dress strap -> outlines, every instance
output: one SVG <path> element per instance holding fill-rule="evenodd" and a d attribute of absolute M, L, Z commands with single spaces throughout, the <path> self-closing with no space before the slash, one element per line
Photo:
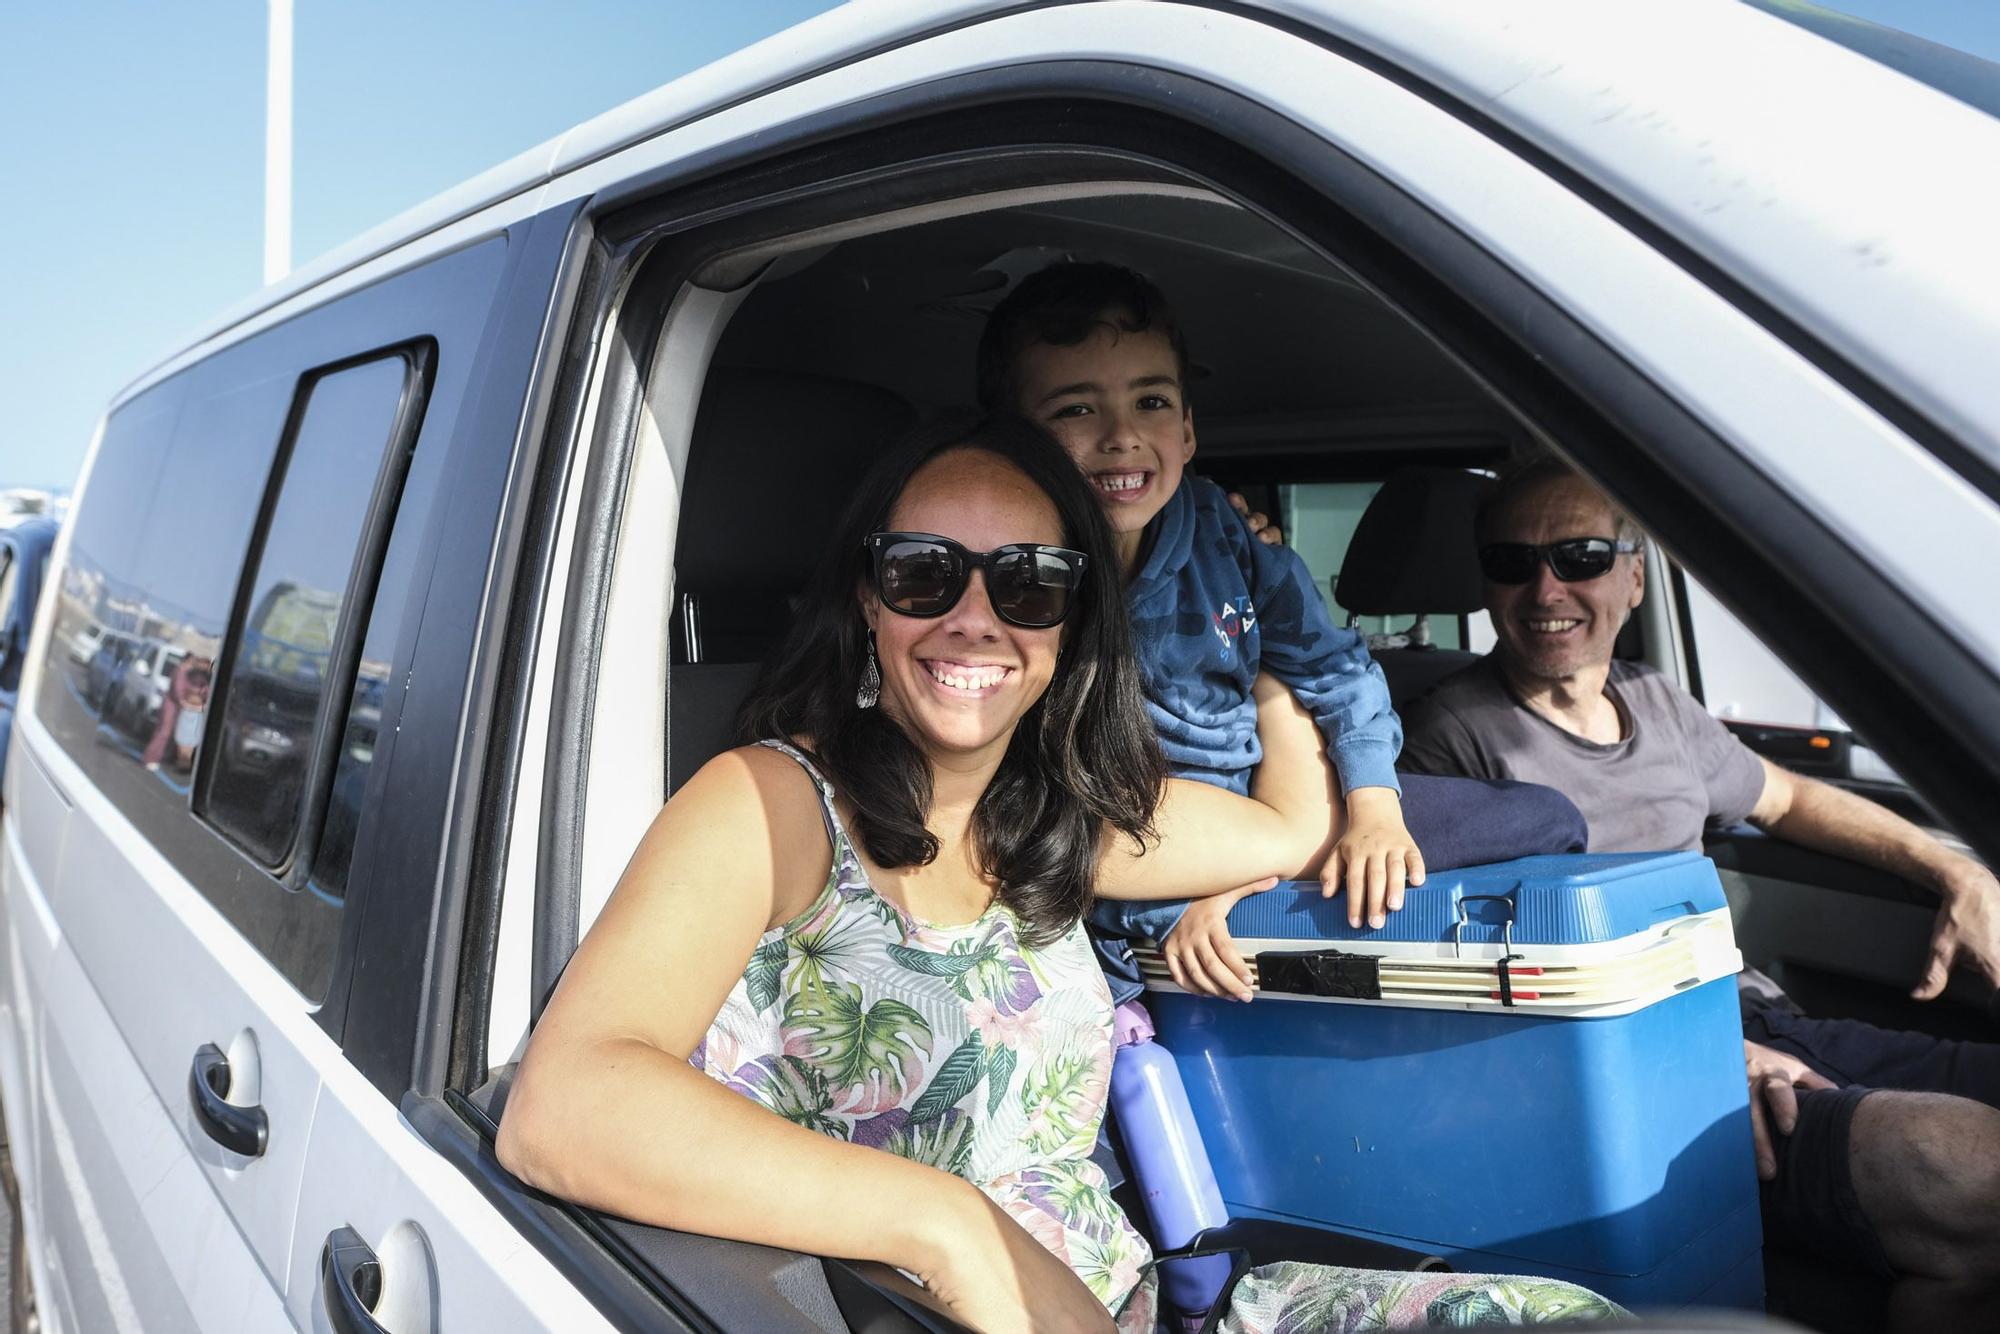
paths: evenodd
<path fill-rule="evenodd" d="M 773 749 L 789 757 L 801 766 L 812 780 L 820 796 L 822 818 L 829 841 L 837 850 L 845 834 L 835 809 L 833 788 L 803 751 L 787 742 L 768 738 L 756 744 Z"/>

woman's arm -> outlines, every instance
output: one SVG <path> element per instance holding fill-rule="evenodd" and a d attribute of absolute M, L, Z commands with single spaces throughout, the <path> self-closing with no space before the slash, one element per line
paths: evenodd
<path fill-rule="evenodd" d="M 765 930 L 807 906 L 825 882 L 830 856 L 812 783 L 793 761 L 769 750 L 745 749 L 711 761 L 657 816 L 600 917 L 578 949 L 533 1033 L 499 1129 L 497 1153 L 509 1170 L 540 1189 L 636 1221 L 821 1253 L 878 1260 L 923 1273 L 938 1263 L 936 1248 L 978 1215 L 976 1191 L 945 1173 L 796 1126 L 723 1087 L 688 1063 Z"/>
<path fill-rule="evenodd" d="M 496 1153 L 508 1170 L 538 1189 L 639 1222 L 833 1256 L 882 1261 L 917 1274 L 963 1318 L 983 1328 L 1109 1328 L 1108 1316 L 1075 1275 L 967 1182 L 937 1169 L 802 1128 L 729 1090 L 687 1064 L 766 930 L 808 908 L 827 880 L 830 858 L 816 791 L 796 763 L 768 749 L 745 748 L 712 760 L 657 816 L 600 917 L 576 951 L 531 1038 L 499 1128 Z"/>
<path fill-rule="evenodd" d="M 1273 877 L 1294 878 L 1315 874 L 1343 830 L 1337 784 L 1313 720 L 1283 683 L 1263 673 L 1254 682 L 1263 758 L 1253 778 L 1253 796 L 1246 798 L 1205 783 L 1170 779 L 1155 819 L 1158 841 L 1142 850 L 1115 832 L 1109 834 L 1099 862 L 1096 892 L 1100 897 L 1122 899 L 1180 899 L 1206 897 Z"/>

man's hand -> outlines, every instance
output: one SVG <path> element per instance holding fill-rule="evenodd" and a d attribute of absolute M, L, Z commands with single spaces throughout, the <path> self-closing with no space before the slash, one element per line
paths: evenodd
<path fill-rule="evenodd" d="M 1743 1041 L 1757 1171 L 1761 1180 L 1774 1180 L 1778 1166 L 1770 1127 L 1774 1121 L 1779 1134 L 1789 1136 L 1796 1127 L 1798 1112 L 1796 1089 L 1825 1089 L 1837 1087 L 1797 1058 L 1747 1040 Z"/>
<path fill-rule="evenodd" d="M 1934 921 L 1928 966 L 1922 980 L 1912 993 L 1916 1000 L 1931 1000 L 1942 993 L 1955 964 L 1979 972 L 1993 985 L 2000 986 L 2000 885 L 1990 870 L 1972 859 L 1948 852 L 1934 879 L 1942 900 Z"/>
<path fill-rule="evenodd" d="M 1185 990 L 1205 995 L 1248 1002 L 1253 995 L 1249 970 L 1226 927 L 1228 910 L 1246 896 L 1269 888 L 1272 882 L 1260 881 L 1242 888 L 1193 901 L 1163 942 L 1162 951 L 1174 982 Z"/>
<path fill-rule="evenodd" d="M 1240 493 L 1230 492 L 1227 498 L 1234 509 L 1244 516 L 1251 533 L 1264 543 L 1271 545 L 1283 545 L 1284 539 L 1282 530 L 1263 513 L 1251 510 L 1246 499 Z"/>
<path fill-rule="evenodd" d="M 1347 796 L 1347 828 L 1320 871 L 1324 894 L 1329 897 L 1344 888 L 1348 896 L 1349 925 L 1359 928 L 1365 917 L 1370 927 L 1379 928 L 1386 923 L 1386 913 L 1401 910 L 1406 885 L 1421 885 L 1426 875 L 1422 856 L 1404 823 L 1399 795 L 1388 787 L 1366 787 L 1353 789 Z"/>

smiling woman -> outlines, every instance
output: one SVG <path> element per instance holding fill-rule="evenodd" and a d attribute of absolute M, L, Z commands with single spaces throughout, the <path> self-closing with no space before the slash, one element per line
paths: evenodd
<path fill-rule="evenodd" d="M 1157 1304 L 1149 1246 L 1117 1204 L 1094 1152 L 1113 1064 L 1111 999 L 1081 925 L 1094 892 L 1136 897 L 1210 895 L 1300 864 L 1323 831 L 1287 829 L 1270 809 L 1201 783 L 1162 783 L 1164 767 L 1141 701 L 1106 524 L 1083 476 L 1053 440 L 1025 421 L 1001 419 L 922 432 L 878 462 L 849 506 L 784 648 L 745 710 L 748 734 L 763 740 L 710 761 L 661 811 L 535 1028 L 496 1140 L 501 1161 L 532 1185 L 639 1221 L 899 1266 L 973 1327 L 1153 1330 Z M 1446 1313 L 1482 1323 L 1601 1313 L 1615 1308 L 1566 1283 L 1425 1277 L 1288 1263 L 1245 1275 L 1223 1330 L 1314 1314 L 1302 1328 L 1324 1328 L 1358 1305 L 1388 1320 Z M 703 1125 L 699 1146 L 646 1127 Z"/>

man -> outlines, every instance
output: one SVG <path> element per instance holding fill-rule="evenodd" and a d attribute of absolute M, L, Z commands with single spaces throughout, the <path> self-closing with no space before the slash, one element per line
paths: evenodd
<path fill-rule="evenodd" d="M 1592 852 L 1699 849 L 1704 828 L 1749 820 L 1774 836 L 1886 870 L 1936 890 L 1940 899 L 1927 971 L 1912 994 L 1926 1001 L 1942 992 L 1951 967 L 1962 966 L 2000 984 L 2000 887 L 1990 872 L 1883 808 L 1837 788 L 1792 773 L 1750 752 L 1688 695 L 1649 667 L 1613 660 L 1614 639 L 1643 596 L 1646 575 L 1638 531 L 1601 492 L 1554 460 L 1540 460 L 1504 476 L 1479 509 L 1477 541 L 1497 646 L 1485 659 L 1445 680 L 1408 711 L 1403 766 L 1414 771 L 1542 782 L 1568 794 L 1586 815 Z M 1872 1269 L 1892 1281 L 1891 1315 L 1898 1328 L 1972 1328 L 1991 1318 L 2000 1278 L 2000 1048 L 1805 1017 L 1763 978 L 1745 984 L 1745 1050 L 1767 1235 L 1789 1247 Z"/>

